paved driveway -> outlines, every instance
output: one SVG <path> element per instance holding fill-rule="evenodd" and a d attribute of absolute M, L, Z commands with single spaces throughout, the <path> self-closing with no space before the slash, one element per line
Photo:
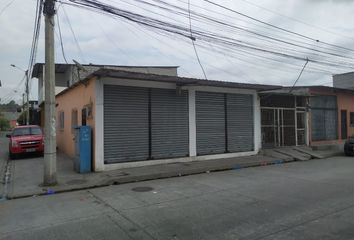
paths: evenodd
<path fill-rule="evenodd" d="M 336 157 L 328 159 L 317 160 L 205 174 L 106 187 L 83 191 L 5 201 L 0 203 L 0 239 L 204 239 L 354 239 L 354 158 L 342 157 Z"/>

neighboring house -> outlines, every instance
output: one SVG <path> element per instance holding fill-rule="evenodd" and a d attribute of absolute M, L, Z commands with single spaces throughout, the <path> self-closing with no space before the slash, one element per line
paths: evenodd
<path fill-rule="evenodd" d="M 269 148 L 289 146 L 309 145 L 309 141 L 308 124 L 309 114 L 307 110 L 308 101 L 307 94 L 285 88 L 282 88 L 273 90 L 263 91 L 259 92 L 261 111 L 261 128 L 262 148 Z"/>
<path fill-rule="evenodd" d="M 312 140 L 311 138 L 312 145 L 325 144 L 334 144 L 343 143 L 349 136 L 354 134 L 354 90 L 321 86 L 317 87 L 311 87 L 310 90 L 311 95 L 316 97 L 311 98 L 312 126 Z"/>
<path fill-rule="evenodd" d="M 349 89 L 353 89 L 354 91 L 354 72 L 350 72 L 346 73 L 333 75 L 333 87 L 340 88 Z"/>
<path fill-rule="evenodd" d="M 310 145 L 312 146 L 326 144 L 342 144 L 350 135 L 354 134 L 354 90 L 321 86 L 294 87 L 296 88 L 284 87 L 276 90 L 264 91 L 260 93 L 262 114 L 262 147 L 270 147 L 296 145 Z"/>
<path fill-rule="evenodd" d="M 100 69 L 56 95 L 58 129 L 57 134 L 57 147 L 70 156 L 75 157 L 74 132 L 73 128 L 78 125 L 90 125 L 93 130 L 93 164 L 95 172 L 131 166 L 139 166 L 180 161 L 205 160 L 212 158 L 220 158 L 251 155 L 257 154 L 261 147 L 260 105 L 258 95 L 259 90 L 279 88 L 275 86 L 204 80 L 173 76 L 138 73 L 107 69 Z"/>

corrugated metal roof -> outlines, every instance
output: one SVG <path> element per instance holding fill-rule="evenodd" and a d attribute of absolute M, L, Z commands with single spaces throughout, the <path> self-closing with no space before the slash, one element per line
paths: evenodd
<path fill-rule="evenodd" d="M 283 87 L 279 89 L 268 90 L 260 91 L 260 93 L 269 94 L 283 94 L 287 95 L 292 94 L 290 95 L 306 96 L 315 95 L 311 93 L 311 90 L 316 91 L 325 91 L 333 93 L 345 93 L 354 94 L 354 90 L 334 87 L 317 85 L 318 86 L 298 86 L 291 88 L 293 87 Z"/>
<path fill-rule="evenodd" d="M 108 77 L 120 79 L 125 79 L 138 80 L 158 82 L 165 82 L 174 83 L 178 86 L 183 86 L 187 85 L 192 86 L 209 86 L 230 88 L 234 88 L 254 90 L 258 91 L 263 90 L 277 89 L 283 87 L 276 85 L 268 85 L 256 84 L 244 83 L 232 82 L 216 80 L 208 80 L 192 78 L 162 75 L 151 74 L 132 72 L 124 71 L 120 70 L 104 69 L 100 69 L 89 75 L 84 79 L 76 83 L 70 87 L 56 95 L 58 96 L 62 95 L 71 89 L 74 88 L 80 84 L 84 83 L 95 77 Z"/>
<path fill-rule="evenodd" d="M 129 79 L 144 80 L 148 81 L 167 82 L 175 83 L 180 86 L 184 85 L 207 86 L 227 87 L 232 88 L 253 89 L 257 90 L 261 90 L 281 88 L 281 86 L 273 85 L 254 84 L 225 81 L 215 80 L 210 80 L 191 78 L 172 76 L 160 75 L 140 73 L 131 72 L 118 70 L 104 69 L 100 69 L 87 77 L 87 78 L 98 77 L 107 77 Z"/>

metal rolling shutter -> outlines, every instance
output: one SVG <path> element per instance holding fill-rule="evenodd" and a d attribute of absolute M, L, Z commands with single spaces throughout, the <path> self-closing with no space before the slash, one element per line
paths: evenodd
<path fill-rule="evenodd" d="M 197 133 L 196 137 L 197 141 L 197 154 L 200 155 L 223 153 L 225 152 L 225 122 L 224 99 L 224 93 L 200 92 L 196 91 L 196 123 Z"/>
<path fill-rule="evenodd" d="M 148 88 L 131 87 L 110 85 L 104 85 L 104 157 L 105 163 L 115 163 L 142 160 L 147 160 L 149 153 L 149 136 L 148 113 Z"/>
<path fill-rule="evenodd" d="M 254 130 L 253 97 L 252 95 L 236 94 L 227 94 L 227 121 L 228 151 L 233 152 L 252 151 L 254 148 Z"/>
<path fill-rule="evenodd" d="M 176 90 L 164 89 L 151 89 L 151 115 L 152 147 L 152 158 L 155 159 L 162 158 L 183 157 L 189 155 L 189 126 L 188 103 L 188 96 L 187 91 L 182 91 L 181 94 L 176 93 Z"/>

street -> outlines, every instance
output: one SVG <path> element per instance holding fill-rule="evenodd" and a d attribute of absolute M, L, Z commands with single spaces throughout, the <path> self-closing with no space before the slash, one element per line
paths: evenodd
<path fill-rule="evenodd" d="M 344 157 L 332 157 L 334 158 L 301 162 L 194 175 L 183 177 L 157 180 L 98 188 L 58 194 L 10 200 L 0 202 L 0 239 L 283 239 L 354 239 L 354 158 Z"/>

